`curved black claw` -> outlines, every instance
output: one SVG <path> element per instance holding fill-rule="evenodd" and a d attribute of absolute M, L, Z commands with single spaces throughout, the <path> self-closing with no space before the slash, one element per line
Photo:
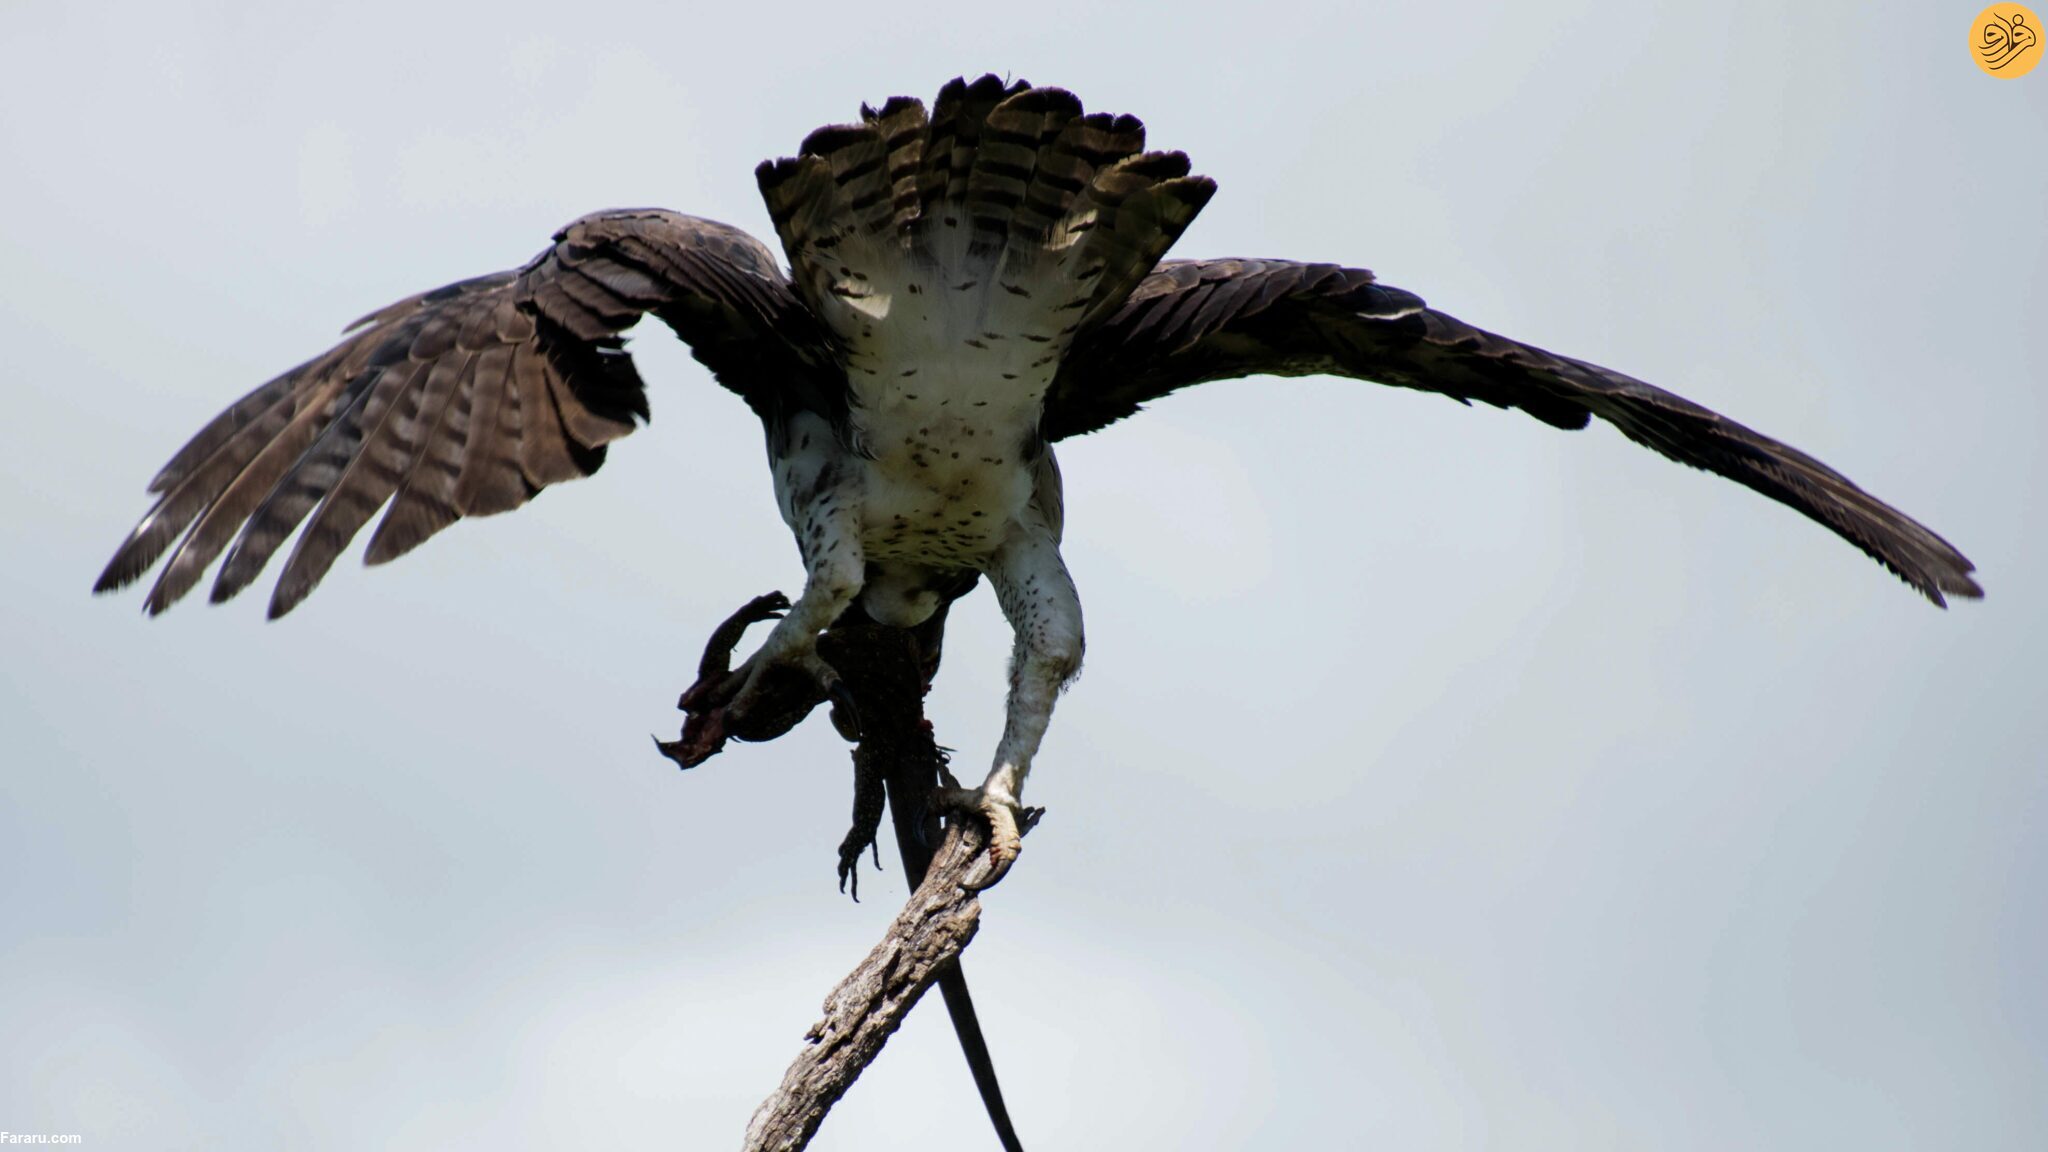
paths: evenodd
<path fill-rule="evenodd" d="M 870 832 L 864 844 L 859 841 L 860 832 L 856 830 L 850 831 L 840 847 L 838 867 L 839 891 L 843 894 L 849 894 L 854 902 L 858 903 L 858 876 L 859 860 L 864 850 L 871 853 L 873 866 L 877 872 L 883 871 L 878 841 Z"/>
<path fill-rule="evenodd" d="M 847 893 L 850 884 L 852 898 L 858 903 L 858 864 L 863 851 L 872 849 L 877 872 L 881 869 L 878 838 L 879 829 L 888 801 L 887 782 L 865 749 L 855 751 L 852 823 L 838 849 L 838 874 L 841 893 Z"/>

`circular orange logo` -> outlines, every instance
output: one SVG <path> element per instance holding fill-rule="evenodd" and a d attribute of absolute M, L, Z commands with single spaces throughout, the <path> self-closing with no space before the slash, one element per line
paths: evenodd
<path fill-rule="evenodd" d="M 2043 25 L 2033 11 L 2023 5 L 2000 3 L 1986 8 L 1976 17 L 1971 30 L 1971 50 L 1978 67 L 1989 75 L 2001 78 L 2016 78 L 2032 70 L 2040 62 L 2044 52 Z"/>

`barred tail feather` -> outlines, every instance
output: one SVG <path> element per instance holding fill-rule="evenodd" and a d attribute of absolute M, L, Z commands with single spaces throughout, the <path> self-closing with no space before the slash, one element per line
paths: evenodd
<path fill-rule="evenodd" d="M 874 128 L 882 143 L 886 160 L 883 174 L 889 193 L 891 229 L 903 235 L 920 212 L 919 177 L 927 147 L 929 124 L 924 105 L 913 97 L 891 97 L 879 111 L 863 106 L 863 120 Z"/>
<path fill-rule="evenodd" d="M 935 103 L 918 183 L 921 207 L 917 218 L 929 224 L 956 225 L 959 217 L 947 218 L 946 205 L 960 205 L 965 199 L 982 129 L 992 110 L 1005 99 L 1029 89 L 1024 80 L 1009 85 L 992 75 L 985 75 L 971 84 L 958 77 L 943 87 Z"/>
<path fill-rule="evenodd" d="M 1028 196 L 1042 160 L 1050 161 L 1066 125 L 1082 114 L 1081 102 L 1069 92 L 1056 88 L 1030 88 L 1012 95 L 991 110 L 981 132 L 962 201 L 970 236 L 970 253 L 985 258 L 1001 254 L 1014 238 L 1020 249 L 1041 248 L 1049 229 L 1038 224 L 1063 215 L 1078 186 L 1042 208 L 1029 205 Z"/>
<path fill-rule="evenodd" d="M 1091 182 L 1073 221 L 1087 226 L 1075 260 L 1077 276 L 1095 280 L 1079 323 L 1088 324 L 1118 308 L 1178 239 L 1216 190 L 1213 180 L 1189 175 L 1189 159 L 1181 152 L 1147 152 L 1118 162 Z"/>
<path fill-rule="evenodd" d="M 922 292 L 929 286 L 909 275 L 914 266 L 938 271 L 935 285 L 990 294 L 976 312 L 996 330 L 1028 314 L 1058 313 L 1060 337 L 1114 309 L 1152 268 L 1206 203 L 1214 183 L 1191 175 L 1184 154 L 1144 151 L 1144 125 L 1131 115 L 1085 114 L 1079 100 L 1068 91 L 986 76 L 972 82 L 957 78 L 942 89 L 930 113 L 912 97 L 893 97 L 878 110 L 863 106 L 861 123 L 823 127 L 806 138 L 796 157 L 763 163 L 756 176 L 802 293 L 842 337 L 857 345 L 889 310 L 896 292 Z M 1034 293 L 1026 283 L 1062 286 L 1058 299 Z M 999 282 L 1017 296 L 1035 297 L 1029 305 L 1000 299 Z"/>

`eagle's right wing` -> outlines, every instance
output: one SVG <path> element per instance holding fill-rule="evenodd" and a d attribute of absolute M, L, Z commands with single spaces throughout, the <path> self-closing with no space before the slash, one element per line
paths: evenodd
<path fill-rule="evenodd" d="M 520 270 L 469 279 L 401 301 L 359 320 L 338 346 L 257 388 L 211 421 L 152 480 L 158 501 L 123 543 L 94 587 L 103 592 L 134 582 L 170 549 L 170 557 L 145 602 L 153 615 L 189 592 L 224 549 L 229 549 L 211 595 L 219 603 L 249 585 L 302 520 L 312 518 L 278 581 L 268 613 L 279 617 L 310 593 L 354 535 L 389 501 L 365 554 L 372 565 L 400 556 L 463 515 L 487 515 L 520 506 L 548 484 L 591 474 L 602 464 L 606 443 L 629 433 L 648 413 L 644 387 L 618 335 L 650 312 L 673 328 L 723 383 L 761 412 L 780 404 L 784 390 L 811 387 L 830 376 L 818 330 L 765 246 L 735 228 L 662 210 L 625 210 L 588 215 L 555 234 L 555 243 Z"/>
<path fill-rule="evenodd" d="M 1178 389 L 1205 381 L 1259 375 L 1337 375 L 1434 392 L 1459 400 L 1519 409 L 1557 428 L 1582 429 L 1595 416 L 1670 459 L 1723 476 L 1798 510 L 1863 550 L 1940 606 L 1946 595 L 1981 597 L 1969 560 L 1936 533 L 1875 498 L 1821 462 L 1684 398 L 1615 371 L 1496 335 L 1430 308 L 1415 294 L 1380 284 L 1365 269 L 1275 260 L 1202 260 L 1165 262 L 1109 318 L 1078 336 L 1046 399 L 1043 434 L 1051 440 L 1097 430 Z"/>

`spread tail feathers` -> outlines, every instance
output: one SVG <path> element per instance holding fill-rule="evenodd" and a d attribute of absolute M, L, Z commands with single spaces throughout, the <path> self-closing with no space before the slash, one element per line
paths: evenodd
<path fill-rule="evenodd" d="M 912 269 L 937 270 L 947 286 L 977 285 L 991 308 L 1001 306 L 999 287 L 1028 298 L 1034 285 L 1061 284 L 1061 298 L 1034 300 L 1032 311 L 1057 318 L 1061 336 L 1117 307 L 1171 246 L 1214 192 L 1213 181 L 1189 175 L 1188 158 L 1177 152 L 1144 152 L 1144 128 L 1135 117 L 1086 112 L 1067 90 L 1003 82 L 991 74 L 971 83 L 957 78 L 942 89 L 929 115 L 920 100 L 896 96 L 877 109 L 864 107 L 862 123 L 821 128 L 806 138 L 797 157 L 762 163 L 757 179 L 801 292 L 842 336 L 857 339 L 871 321 L 887 317 L 897 291 L 925 291 Z"/>

